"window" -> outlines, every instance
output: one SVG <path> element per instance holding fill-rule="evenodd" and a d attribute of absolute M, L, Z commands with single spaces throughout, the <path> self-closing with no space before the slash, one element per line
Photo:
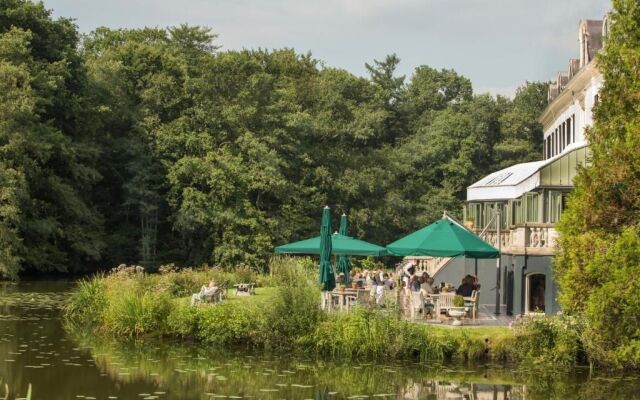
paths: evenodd
<path fill-rule="evenodd" d="M 573 114 L 571 118 L 572 124 L 571 122 L 572 128 L 572 140 L 575 144 L 576 139 L 575 128 L 575 114 Z"/>
<path fill-rule="evenodd" d="M 484 218 L 485 216 L 483 228 L 492 220 L 495 214 L 495 203 L 485 203 L 484 206 Z M 489 227 L 489 229 L 495 229 L 495 224 L 493 221 Z"/>
<path fill-rule="evenodd" d="M 496 203 L 497 208 L 500 212 L 500 221 L 501 229 L 504 230 L 508 227 L 508 221 L 507 208 L 505 203 Z"/>
<path fill-rule="evenodd" d="M 493 185 L 497 185 L 503 182 L 511 176 L 513 175 L 513 172 L 505 172 L 498 174 L 485 183 L 483 184 L 487 186 Z"/>
<path fill-rule="evenodd" d="M 469 228 L 476 229 L 483 229 L 481 218 L 482 217 L 481 204 L 479 203 L 468 203 L 468 211 L 467 215 L 466 222 L 469 222 L 473 225 Z"/>
<path fill-rule="evenodd" d="M 563 196 L 562 192 L 556 191 L 549 191 L 548 216 L 548 220 L 550 223 L 554 223 L 558 222 L 562 213 L 563 209 Z"/>
<path fill-rule="evenodd" d="M 526 218 L 526 222 L 531 223 L 535 223 L 539 222 L 539 193 L 527 193 L 525 196 L 525 204 L 526 208 L 525 210 Z"/>
<path fill-rule="evenodd" d="M 521 198 L 516 200 L 512 200 L 511 203 L 511 224 L 514 225 L 522 224 L 523 222 L 522 206 L 522 202 Z"/>
<path fill-rule="evenodd" d="M 573 143 L 572 134 L 572 125 L 571 118 L 570 118 L 566 120 L 567 131 L 568 141 L 569 144 Z"/>

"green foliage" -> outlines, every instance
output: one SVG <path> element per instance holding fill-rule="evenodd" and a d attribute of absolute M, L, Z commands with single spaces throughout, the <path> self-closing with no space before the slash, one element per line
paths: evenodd
<path fill-rule="evenodd" d="M 464 305 L 464 297 L 460 295 L 456 295 L 453 299 L 453 305 L 456 307 L 463 307 Z"/>
<path fill-rule="evenodd" d="M 265 338 L 265 345 L 270 348 L 282 348 L 293 347 L 295 339 L 312 331 L 326 315 L 320 308 L 320 290 L 312 285 L 299 285 L 292 286 L 284 286 L 277 288 L 274 296 L 267 307 L 261 331 L 267 334 Z"/>
<path fill-rule="evenodd" d="M 599 102 L 595 108 L 594 125 L 586 132 L 591 148 L 591 165 L 579 171 L 575 180 L 576 188 L 569 201 L 569 206 L 558 227 L 560 232 L 555 268 L 561 290 L 560 301 L 566 312 L 585 318 L 584 343 L 592 362 L 622 368 L 638 368 L 640 364 L 640 322 L 638 318 L 640 287 L 636 282 L 640 267 L 639 246 L 640 200 L 640 156 L 637 150 L 640 146 L 640 112 L 637 106 L 637 95 L 640 91 L 637 66 L 640 61 L 640 5 L 634 0 L 613 0 L 614 8 L 610 16 L 611 28 L 605 44 L 605 49 L 595 60 L 604 77 L 604 84 L 599 94 Z"/>
<path fill-rule="evenodd" d="M 443 210 L 460 210 L 467 185 L 501 166 L 529 159 L 539 151 L 540 127 L 534 120 L 544 105 L 540 84 L 526 84 L 513 100 L 473 94 L 471 81 L 453 71 L 419 66 L 409 78 L 395 74 L 400 60 L 395 54 L 367 65 L 368 78 L 359 77 L 288 49 L 220 51 L 209 28 L 183 25 L 169 28 L 113 29 L 101 28 L 81 37 L 69 19 L 53 19 L 43 5 L 24 0 L 0 0 L 0 175 L 0 275 L 16 278 L 24 270 L 92 270 L 98 265 L 139 264 L 151 269 L 169 261 L 178 265 L 216 265 L 226 269 L 243 263 L 253 270 L 266 272 L 275 245 L 317 234 L 319 210 L 327 204 L 350 215 L 351 235 L 384 244 L 440 216 Z"/>
<path fill-rule="evenodd" d="M 584 327 L 578 319 L 570 317 L 540 317 L 526 321 L 516 328 L 516 346 L 512 349 L 511 358 L 515 360 L 529 365 L 545 367 L 551 365 L 559 369 L 567 369 L 574 366 L 579 362 L 584 363 L 584 351 L 582 347 L 582 331 Z"/>
<path fill-rule="evenodd" d="M 294 287 L 298 286 L 309 287 L 314 285 L 316 281 L 317 265 L 312 259 L 308 257 L 303 258 L 297 257 L 277 256 L 271 258 L 269 264 L 269 274 L 266 282 L 271 286 L 275 286 Z"/>
<path fill-rule="evenodd" d="M 98 325 L 101 321 L 102 315 L 107 304 L 107 300 L 105 290 L 106 281 L 104 275 L 99 275 L 89 278 L 78 281 L 76 288 L 72 292 L 71 296 L 64 309 L 65 320 L 75 325 L 92 327 Z"/>
<path fill-rule="evenodd" d="M 0 242 L 3 248 L 0 260 L 0 272 L 2 276 L 15 278 L 20 270 L 65 271 L 84 262 L 90 262 L 99 259 L 104 246 L 101 236 L 101 217 L 90 200 L 89 194 L 99 176 L 95 168 L 92 120 L 83 98 L 86 94 L 87 84 L 81 60 L 77 53 L 78 36 L 73 24 L 67 19 L 53 20 L 43 5 L 21 0 L 1 0 L 0 5 L 0 124 Z"/>
<path fill-rule="evenodd" d="M 144 334 L 151 335 L 159 335 L 163 334 L 164 322 L 170 311 L 170 299 L 167 294 L 151 292 L 147 291 L 141 292 L 134 287 L 128 287 L 120 289 L 117 294 L 112 295 L 103 315 L 104 323 L 113 335 L 125 337 L 130 337 L 139 336 Z"/>

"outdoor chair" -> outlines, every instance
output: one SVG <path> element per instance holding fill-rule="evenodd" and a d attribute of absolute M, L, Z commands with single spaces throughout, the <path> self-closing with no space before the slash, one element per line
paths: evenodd
<path fill-rule="evenodd" d="M 471 296 L 469 297 L 465 297 L 465 307 L 469 308 L 470 310 L 471 316 L 474 320 L 477 318 L 479 302 L 479 291 L 477 290 L 473 290 Z"/>
<path fill-rule="evenodd" d="M 441 293 L 438 297 L 437 305 L 436 314 L 439 317 L 442 312 L 447 312 L 450 308 L 454 307 L 453 300 L 455 296 L 455 291 L 450 293 Z"/>
<path fill-rule="evenodd" d="M 424 303 L 424 298 L 421 292 L 411 292 L 410 305 L 411 315 L 411 319 L 416 319 L 416 316 L 420 314 L 421 312 L 424 317 L 425 308 Z"/>
<path fill-rule="evenodd" d="M 218 296 L 220 298 L 217 300 L 221 301 L 224 299 L 226 300 L 228 296 L 228 292 L 229 280 L 226 280 L 220 285 L 219 290 L 220 292 Z"/>
<path fill-rule="evenodd" d="M 219 287 L 214 290 L 214 291 L 210 293 L 204 294 L 202 301 L 202 302 L 207 303 L 216 303 L 221 301 L 222 299 L 222 291 L 220 287 Z"/>

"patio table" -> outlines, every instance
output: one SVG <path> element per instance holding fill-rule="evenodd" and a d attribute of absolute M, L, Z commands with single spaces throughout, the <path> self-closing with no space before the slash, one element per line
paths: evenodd
<path fill-rule="evenodd" d="M 364 293 L 370 293 L 370 290 L 364 289 L 349 289 L 345 288 L 344 290 L 340 289 L 331 292 L 332 306 L 334 303 L 333 299 L 336 299 L 338 304 L 339 310 L 349 310 L 351 303 L 348 301 L 351 296 L 357 304 L 358 297 Z"/>

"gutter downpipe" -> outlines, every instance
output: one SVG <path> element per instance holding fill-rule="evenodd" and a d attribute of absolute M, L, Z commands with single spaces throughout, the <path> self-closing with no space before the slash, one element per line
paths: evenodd
<path fill-rule="evenodd" d="M 500 209 L 496 206 L 496 226 L 498 247 L 499 255 L 496 262 L 496 294 L 495 315 L 500 315 L 500 295 L 501 265 L 501 213 Z"/>

